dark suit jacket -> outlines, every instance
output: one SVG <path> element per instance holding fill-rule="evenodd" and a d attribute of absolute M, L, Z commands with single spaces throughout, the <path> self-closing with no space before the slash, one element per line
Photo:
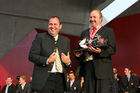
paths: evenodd
<path fill-rule="evenodd" d="M 31 49 L 29 55 L 29 60 L 34 63 L 33 77 L 32 84 L 32 88 L 39 90 L 39 89 L 43 88 L 48 78 L 50 70 L 51 72 L 53 65 L 54 64 L 46 64 L 46 62 L 49 56 L 53 53 L 55 48 L 56 48 L 54 38 L 46 32 L 46 33 L 37 34 L 37 35 L 34 41 L 33 41 Z M 59 35 L 58 37 L 57 44 L 57 45 L 59 52 L 60 55 L 63 51 L 63 53 L 67 54 L 68 50 L 70 53 L 70 40 L 67 38 L 63 36 Z M 66 71 L 65 67 L 66 67 L 68 66 L 63 63 L 62 63 L 64 75 L 65 77 L 65 85 L 66 83 Z"/>
<path fill-rule="evenodd" d="M 8 93 L 15 93 L 16 91 L 16 86 L 12 84 L 13 85 L 9 86 L 8 91 Z M 2 90 L 1 93 L 5 93 L 6 87 L 6 85 L 5 85 Z"/>
<path fill-rule="evenodd" d="M 79 93 L 81 89 L 80 85 L 80 81 L 76 80 L 75 80 L 72 85 L 71 87 L 70 84 L 70 80 L 68 83 L 68 93 Z"/>
<path fill-rule="evenodd" d="M 30 84 L 26 83 L 24 87 L 24 88 L 23 90 L 20 84 L 18 85 L 16 93 L 32 93 L 31 89 Z"/>
<path fill-rule="evenodd" d="M 138 83 L 139 81 L 137 76 L 133 75 L 131 75 L 129 83 L 128 80 L 127 76 L 122 77 L 120 82 L 120 86 L 121 90 L 123 93 L 127 91 L 130 93 L 136 93 L 136 91 L 138 87 Z"/>
<path fill-rule="evenodd" d="M 113 76 L 112 64 L 111 57 L 116 51 L 116 45 L 114 33 L 112 29 L 105 27 L 101 27 L 103 28 L 100 28 L 98 32 L 96 34 L 100 35 L 100 36 L 106 40 L 107 40 L 107 43 L 108 47 L 106 48 L 101 48 L 102 52 L 101 50 L 101 53 L 97 54 L 99 53 L 92 53 L 93 57 L 94 55 L 94 61 L 93 59 L 94 65 L 94 69 L 96 78 L 99 79 L 105 79 L 112 78 Z M 90 38 L 89 33 L 89 29 L 88 29 L 84 31 L 83 31 L 81 35 L 81 39 L 80 37 L 81 40 L 86 37 Z M 80 57 L 82 58 L 78 58 L 79 61 L 82 62 L 83 56 Z M 90 69 L 88 67 L 87 65 L 87 68 L 85 68 L 85 66 L 84 67 L 84 69 Z M 85 73 L 84 71 L 81 72 Z M 83 64 L 86 65 L 85 64 L 87 63 Z"/>
<path fill-rule="evenodd" d="M 113 93 L 118 93 L 119 92 L 119 88 L 118 81 L 116 81 L 113 77 L 111 80 L 111 85 L 110 92 Z"/>

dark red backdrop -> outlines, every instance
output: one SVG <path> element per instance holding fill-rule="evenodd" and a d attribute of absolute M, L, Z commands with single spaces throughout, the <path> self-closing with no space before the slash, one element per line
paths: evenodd
<path fill-rule="evenodd" d="M 116 38 L 117 46 L 117 51 L 116 55 L 113 56 L 113 65 L 119 69 L 120 74 L 123 74 L 123 71 L 124 67 L 129 66 L 133 67 L 135 73 L 139 74 L 140 76 L 140 40 L 139 42 L 140 38 L 140 14 L 135 14 L 137 15 L 133 15 L 129 16 L 116 19 L 111 22 L 110 26 L 114 29 Z"/>
<path fill-rule="evenodd" d="M 112 57 L 113 61 L 113 66 L 118 68 L 120 74 L 123 75 L 124 75 L 123 73 L 124 67 L 129 66 L 133 67 L 135 72 L 135 73 L 140 74 L 140 52 L 140 40 L 139 42 L 140 36 L 140 30 L 139 32 L 140 24 L 140 14 L 135 14 L 137 15 L 133 15 L 126 17 L 119 18 L 112 21 L 109 25 L 110 27 L 114 29 L 116 38 L 117 46 L 117 50 L 116 54 Z M 30 33 L 20 42 L 13 48 L 1 59 L 0 60 L 0 85 L 2 85 L 2 87 L 5 83 L 5 79 L 8 75 L 12 75 L 14 79 L 14 82 L 17 82 L 15 78 L 18 75 L 27 75 L 28 79 L 31 74 L 32 74 L 33 64 L 28 61 L 28 53 L 32 42 L 35 37 L 36 34 L 36 29 Z M 76 49 L 78 45 L 79 37 L 70 35 L 63 34 L 63 35 L 68 36 L 71 40 L 71 49 L 72 51 Z M 68 71 L 71 69 L 75 70 L 76 69 L 77 61 L 75 60 L 73 54 L 72 56 L 72 61 L 73 63 L 72 68 L 68 69 Z M 40 32 L 40 30 L 37 30 L 38 31 Z"/>

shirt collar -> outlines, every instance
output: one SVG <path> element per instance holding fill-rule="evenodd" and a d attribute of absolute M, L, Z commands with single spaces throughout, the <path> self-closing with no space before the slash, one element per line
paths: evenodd
<path fill-rule="evenodd" d="M 59 40 L 58 39 L 58 35 L 54 37 L 55 41 Z"/>
<path fill-rule="evenodd" d="M 96 29 L 100 29 L 102 26 L 102 24 L 99 24 L 96 28 Z"/>
<path fill-rule="evenodd" d="M 8 85 L 6 86 L 11 86 L 12 84 L 12 83 Z"/>
<path fill-rule="evenodd" d="M 126 77 L 130 78 L 130 74 L 129 76 Z"/>
<path fill-rule="evenodd" d="M 25 86 L 26 83 L 20 85 Z"/>

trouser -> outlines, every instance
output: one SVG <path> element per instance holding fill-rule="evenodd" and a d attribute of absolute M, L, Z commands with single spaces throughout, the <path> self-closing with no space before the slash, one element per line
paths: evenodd
<path fill-rule="evenodd" d="M 85 93 L 110 93 L 111 84 L 111 80 L 109 79 L 97 79 L 95 75 L 94 68 L 94 63 L 90 62 L 87 62 L 86 67 L 87 68 L 85 72 L 85 76 L 84 89 Z"/>
<path fill-rule="evenodd" d="M 42 88 L 39 92 L 36 93 L 64 93 L 65 86 L 64 81 L 64 75 L 61 73 L 50 73 L 50 74 L 46 82 L 44 88 L 43 86 L 43 90 Z"/>

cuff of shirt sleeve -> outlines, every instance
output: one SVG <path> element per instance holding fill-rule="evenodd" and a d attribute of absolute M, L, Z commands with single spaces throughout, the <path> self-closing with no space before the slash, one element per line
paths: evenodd
<path fill-rule="evenodd" d="M 65 65 L 70 66 L 71 66 L 71 62 L 68 64 Z"/>
<path fill-rule="evenodd" d="M 49 63 L 48 62 L 48 58 L 46 61 L 47 66 Z"/>
<path fill-rule="evenodd" d="M 67 64 L 65 65 L 70 65 L 72 63 L 70 62 L 71 63 Z"/>

